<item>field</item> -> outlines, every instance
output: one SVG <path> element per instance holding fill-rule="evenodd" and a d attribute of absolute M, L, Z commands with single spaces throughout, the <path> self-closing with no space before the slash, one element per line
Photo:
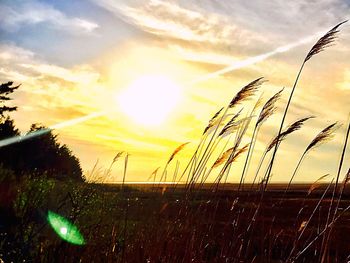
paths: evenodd
<path fill-rule="evenodd" d="M 318 189 L 308 195 L 309 185 L 295 185 L 282 200 L 285 185 L 270 185 L 262 198 L 259 189 L 237 192 L 238 185 L 227 185 L 226 189 L 212 192 L 209 184 L 201 190 L 195 190 L 186 194 L 184 186 L 175 188 L 171 185 L 154 186 L 136 185 L 122 185 L 69 184 L 56 181 L 37 180 L 24 182 L 17 187 L 22 191 L 15 198 L 14 206 L 7 206 L 6 217 L 1 219 L 1 258 L 6 262 L 202 262 L 287 262 L 318 262 L 323 256 L 327 262 L 346 262 L 349 258 L 350 245 L 349 240 L 350 231 L 349 192 L 345 191 L 338 210 L 341 215 L 332 225 L 328 219 L 333 185 L 320 185 Z M 48 223 L 46 215 L 49 210 L 66 217 L 78 228 L 85 240 L 84 245 L 80 246 L 68 243 L 58 237 Z M 21 201 L 26 204 L 21 207 Z"/>

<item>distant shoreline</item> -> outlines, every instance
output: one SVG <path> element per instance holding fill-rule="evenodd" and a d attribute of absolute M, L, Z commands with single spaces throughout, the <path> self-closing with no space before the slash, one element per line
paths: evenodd
<path fill-rule="evenodd" d="M 132 182 L 125 182 L 123 186 L 130 186 L 140 188 L 161 188 L 165 187 L 168 188 L 172 188 L 175 186 L 180 189 L 184 188 L 187 184 L 184 182 L 152 182 L 134 181 Z M 290 186 L 290 190 L 299 191 L 308 191 L 313 182 L 306 182 L 304 183 L 294 183 Z M 269 183 L 267 189 L 271 191 L 279 191 L 283 190 L 287 187 L 287 183 L 281 182 L 283 183 L 279 183 Z M 238 189 L 239 183 L 227 183 L 224 185 L 223 183 L 218 189 L 223 190 L 233 191 Z M 114 186 L 118 187 L 123 185 L 123 182 L 106 183 L 90 182 L 86 183 L 97 185 L 108 187 L 112 187 Z M 320 183 L 315 191 L 324 190 L 330 183 Z M 212 188 L 213 184 L 211 183 L 206 183 L 201 186 L 201 190 L 207 190 Z M 251 184 L 244 184 L 243 191 L 246 192 L 251 189 Z M 252 190 L 257 190 L 260 186 L 255 184 Z M 348 191 L 346 186 L 345 192 L 349 192 Z M 197 186 L 194 190 L 198 190 Z"/>

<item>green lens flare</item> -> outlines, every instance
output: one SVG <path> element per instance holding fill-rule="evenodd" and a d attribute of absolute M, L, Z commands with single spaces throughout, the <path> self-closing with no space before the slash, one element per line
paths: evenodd
<path fill-rule="evenodd" d="M 49 223 L 54 230 L 60 238 L 72 244 L 79 245 L 84 245 L 85 241 L 82 235 L 76 226 L 70 222 L 65 218 L 51 211 L 48 211 L 48 215 L 47 218 Z"/>

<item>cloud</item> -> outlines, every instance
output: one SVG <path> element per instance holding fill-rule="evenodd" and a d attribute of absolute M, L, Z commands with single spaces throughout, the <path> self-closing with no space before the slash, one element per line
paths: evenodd
<path fill-rule="evenodd" d="M 268 1 L 250 1 L 240 0 L 232 2 L 228 1 L 211 1 L 207 0 L 199 1 L 163 1 L 159 0 L 141 1 L 136 0 L 119 2 L 111 0 L 93 1 L 97 4 L 107 9 L 128 23 L 152 35 L 159 40 L 159 45 L 166 45 L 176 51 L 186 59 L 218 64 L 231 60 L 238 56 L 256 55 L 267 52 L 277 47 L 286 45 L 324 30 L 346 18 L 349 8 L 343 0 L 327 0 L 315 1 L 299 0 L 286 3 L 276 0 Z"/>
<path fill-rule="evenodd" d="M 206 42 L 214 44 L 221 44 L 230 43 L 234 41 L 250 42 L 252 38 L 255 39 L 254 35 L 249 31 L 239 28 L 235 25 L 230 25 L 228 19 L 222 16 L 190 10 L 169 2 L 157 1 L 154 0 L 143 6 L 143 8 L 133 7 L 127 7 L 121 8 L 121 12 L 126 15 L 130 22 L 148 32 L 165 37 L 173 37 L 189 41 Z"/>
<path fill-rule="evenodd" d="M 255 42 L 264 42 L 264 38 L 256 34 L 252 31 L 243 29 L 231 21 L 229 17 L 195 7 L 191 9 L 175 1 L 169 2 L 155 0 L 144 2 L 127 1 L 122 3 L 108 0 L 95 1 L 95 3 L 109 10 L 119 18 L 141 30 L 157 37 L 161 37 L 161 42 L 168 41 L 168 44 L 174 47 L 179 46 L 183 47 L 187 46 L 199 48 L 205 45 L 213 47 L 217 49 L 229 50 L 232 45 L 242 47 Z"/>
<path fill-rule="evenodd" d="M 62 109 L 72 109 L 72 113 L 77 106 L 81 112 L 89 113 L 96 106 L 96 98 L 101 97 L 100 92 L 101 85 L 99 81 L 100 77 L 99 73 L 90 66 L 86 64 L 78 65 L 71 68 L 66 68 L 55 65 L 49 64 L 41 60 L 32 52 L 12 44 L 0 43 L 0 82 L 11 81 L 22 84 L 20 91 L 14 95 L 20 95 L 16 99 L 16 103 L 23 101 L 23 105 L 30 105 L 30 111 L 50 111 L 50 114 L 43 117 L 48 118 L 55 116 L 68 117 L 67 115 L 61 116 Z M 55 111 L 59 112 L 56 115 Z"/>
<path fill-rule="evenodd" d="M 54 65 L 44 64 L 28 64 L 22 63 L 18 65 L 27 70 L 31 70 L 40 74 L 50 77 L 61 79 L 68 82 L 83 84 L 88 84 L 96 81 L 99 77 L 98 73 L 92 71 L 88 65 L 84 65 L 76 67 L 72 69 L 68 69 Z"/>
<path fill-rule="evenodd" d="M 17 3 L 16 0 L 7 4 L 0 4 L 0 28 L 6 31 L 14 32 L 19 30 L 23 26 L 29 25 L 30 26 L 41 24 L 45 24 L 53 28 L 66 31 L 75 34 L 90 33 L 97 29 L 100 25 L 82 18 L 70 17 L 48 4 L 40 2 L 33 0 L 35 1 L 25 1 Z"/>

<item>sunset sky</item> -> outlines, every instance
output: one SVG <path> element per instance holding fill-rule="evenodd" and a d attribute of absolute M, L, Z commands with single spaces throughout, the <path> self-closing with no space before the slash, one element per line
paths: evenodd
<path fill-rule="evenodd" d="M 101 169 L 107 168 L 118 151 L 130 153 L 127 181 L 145 181 L 156 167 L 163 167 L 176 147 L 185 142 L 191 142 L 176 156 L 182 170 L 196 146 L 208 121 L 217 110 L 226 105 L 241 87 L 260 76 L 268 79 L 254 99 L 243 105 L 247 114 L 262 93 L 264 101 L 285 86 L 276 114 L 263 125 L 260 131 L 247 180 L 252 178 L 261 155 L 266 145 L 277 132 L 282 110 L 304 57 L 320 35 L 342 21 L 350 18 L 350 3 L 345 0 L 249 1 L 183 0 L 173 1 L 110 0 L 42 1 L 27 1 L 1 0 L 0 5 L 0 82 L 13 81 L 21 86 L 13 95 L 13 103 L 19 110 L 11 115 L 22 132 L 27 131 L 33 122 L 50 126 L 95 113 L 95 118 L 56 130 L 60 142 L 66 143 L 80 160 L 85 174 L 91 169 L 98 159 Z M 333 140 L 312 151 L 306 158 L 295 181 L 313 181 L 326 173 L 335 177 L 350 111 L 350 23 L 344 24 L 335 44 L 308 62 L 299 83 L 286 121 L 286 125 L 302 117 L 313 115 L 318 117 L 308 121 L 303 128 L 286 139 L 280 147 L 271 180 L 277 182 L 288 180 L 302 152 L 319 131 L 336 120 L 342 124 Z M 115 164 L 109 182 L 120 181 L 122 177 L 123 158 Z M 244 157 L 233 165 L 229 181 L 236 182 L 240 176 L 234 172 L 241 168 Z M 345 159 L 343 175 L 350 166 L 349 149 Z M 168 167 L 169 173 L 175 169 L 176 160 Z M 215 73 L 230 68 L 223 74 Z M 239 106 L 231 112 L 238 112 Z"/>

